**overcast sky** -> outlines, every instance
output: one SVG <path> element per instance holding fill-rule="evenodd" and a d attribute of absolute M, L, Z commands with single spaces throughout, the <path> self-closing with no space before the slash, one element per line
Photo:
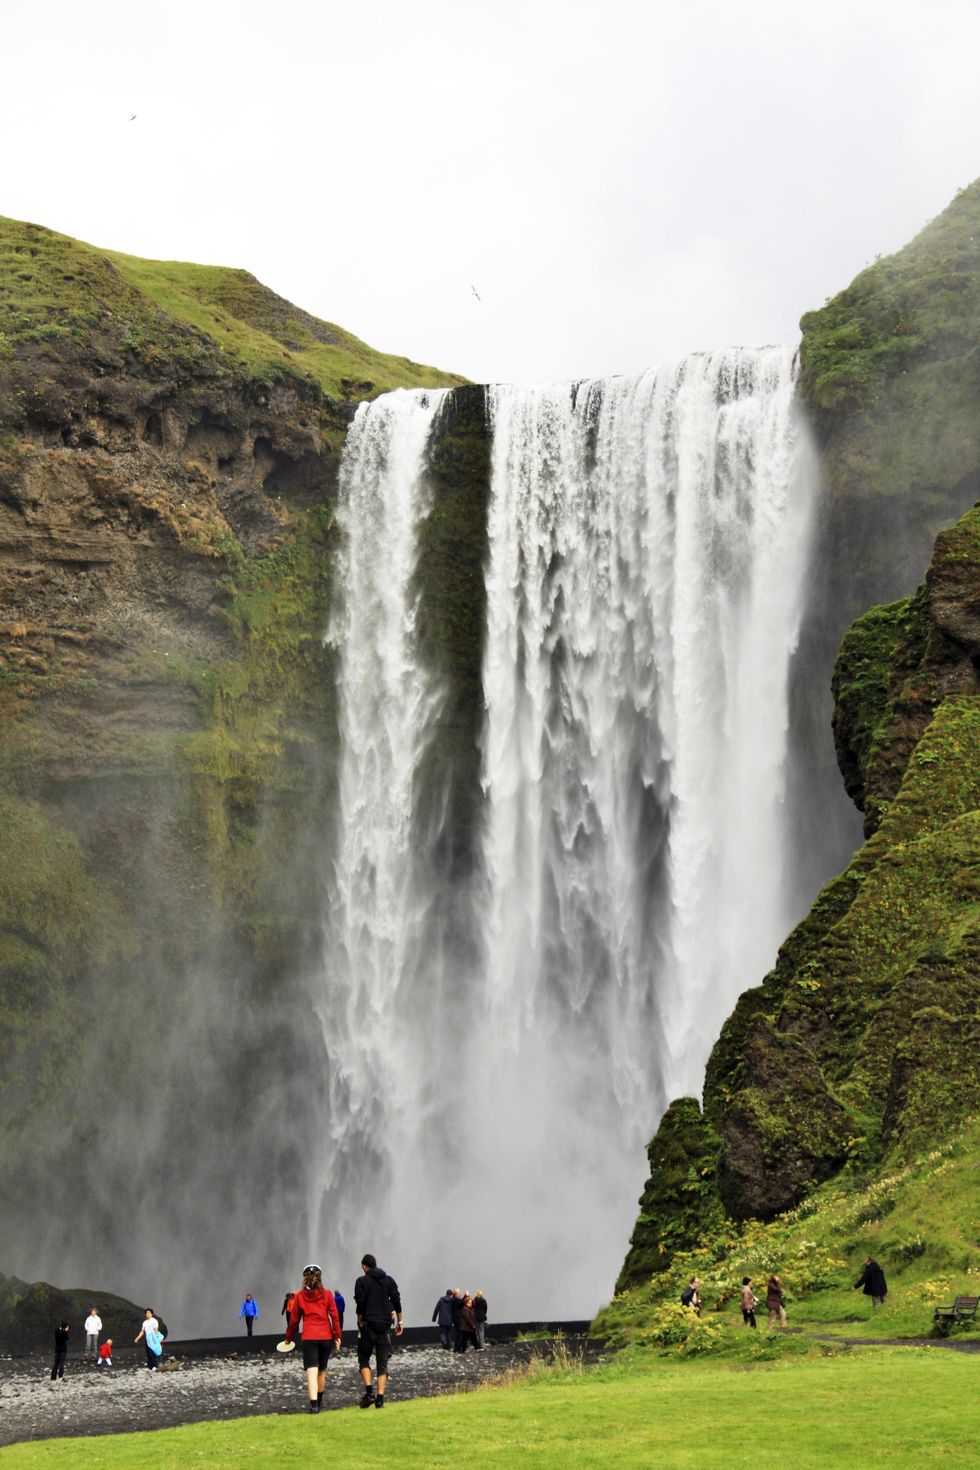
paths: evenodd
<path fill-rule="evenodd" d="M 128 3 L 0 0 L 5 70 L 0 99 L 0 211 L 129 253 L 246 267 L 284 296 L 381 347 L 485 380 L 540 380 L 636 370 L 692 350 L 738 342 L 796 341 L 798 316 L 844 286 L 873 256 L 899 248 L 980 172 L 979 0 L 825 0 L 809 6 L 786 0 L 417 0 Z"/>

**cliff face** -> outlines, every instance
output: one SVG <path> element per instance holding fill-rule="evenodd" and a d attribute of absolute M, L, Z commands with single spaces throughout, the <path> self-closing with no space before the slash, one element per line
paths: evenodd
<path fill-rule="evenodd" d="M 864 817 L 867 840 L 786 941 L 771 974 L 741 997 L 711 1054 L 701 1109 L 693 1098 L 673 1104 L 649 1148 L 651 1173 L 618 1289 L 638 1285 L 711 1228 L 719 1215 L 768 1218 L 797 1204 L 812 1186 L 844 1169 L 864 1173 L 928 1147 L 980 1104 L 980 549 L 980 507 L 963 513 L 980 489 L 980 182 L 897 256 L 875 264 L 821 311 L 804 317 L 801 392 L 816 427 L 825 487 L 794 705 L 798 747 L 809 762 L 808 805 L 794 813 L 818 876 L 848 836 L 835 830 L 841 780 Z M 820 761 L 818 729 L 832 717 L 840 773 Z M 812 686 L 812 677 L 840 644 L 830 694 Z M 871 601 L 903 594 L 857 617 L 856 596 Z M 926 561 L 925 540 L 935 541 L 924 585 L 912 591 Z"/>
<path fill-rule="evenodd" d="M 0 220 L 0 980 L 0 1160 L 8 1241 L 29 1238 L 34 1220 L 50 1215 L 54 1238 L 64 1196 L 91 1201 L 74 1230 L 61 1275 L 81 1269 L 99 1240 L 120 1238 L 108 1223 L 158 1185 L 161 1160 L 181 1161 L 183 1210 L 206 1219 L 208 1195 L 244 1218 L 250 1187 L 228 1142 L 240 1132 L 240 1083 L 275 1102 L 256 1103 L 253 1182 L 275 1191 L 294 1159 L 268 1145 L 288 1135 L 295 1073 L 279 1078 L 281 1056 L 290 1051 L 301 1074 L 309 1003 L 303 973 L 316 949 L 321 833 L 330 816 L 334 722 L 330 656 L 321 643 L 327 615 L 332 504 L 340 443 L 357 399 L 394 386 L 461 381 L 375 351 L 274 296 L 245 273 L 143 261 L 108 254 L 33 226 Z M 171 1205 L 161 1202 L 149 1234 L 166 1236 Z"/>

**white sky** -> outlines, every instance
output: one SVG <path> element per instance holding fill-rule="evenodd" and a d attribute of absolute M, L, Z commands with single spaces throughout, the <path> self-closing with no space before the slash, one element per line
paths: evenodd
<path fill-rule="evenodd" d="M 979 0 L 824 0 L 808 6 L 788 0 L 368 0 L 116 3 L 112 0 L 0 0 L 4 60 L 0 107 L 0 210 L 105 246 L 148 256 L 244 266 L 290 300 L 382 347 L 483 380 L 536 380 L 631 371 L 707 346 L 796 340 L 798 316 L 843 286 L 876 254 L 896 250 L 980 171 Z"/>

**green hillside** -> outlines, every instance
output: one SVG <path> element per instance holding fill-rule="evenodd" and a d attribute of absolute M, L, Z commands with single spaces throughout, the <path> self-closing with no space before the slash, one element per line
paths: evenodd
<path fill-rule="evenodd" d="M 331 399 L 348 400 L 369 396 L 400 386 L 446 386 L 464 382 L 463 378 L 374 350 L 340 327 L 321 321 L 279 297 L 242 269 L 148 260 L 100 249 L 36 225 L 0 217 L 0 359 L 28 349 L 58 360 L 74 347 L 100 355 L 124 354 L 145 372 L 226 375 L 268 383 L 290 379 L 315 385 Z"/>

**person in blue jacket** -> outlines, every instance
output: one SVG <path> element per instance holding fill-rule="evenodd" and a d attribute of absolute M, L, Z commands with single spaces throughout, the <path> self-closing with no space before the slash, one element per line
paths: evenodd
<path fill-rule="evenodd" d="M 254 1321 L 257 1318 L 259 1311 L 257 1303 L 250 1294 L 246 1294 L 240 1310 L 240 1317 L 245 1319 L 247 1334 L 250 1338 L 252 1336 Z"/>
<path fill-rule="evenodd" d="M 335 1288 L 333 1294 L 339 1318 L 341 1333 L 342 1337 L 344 1320 L 345 1306 L 345 1299 L 340 1290 Z M 339 1352 L 341 1348 L 341 1341 L 338 1339 L 337 1351 Z"/>

